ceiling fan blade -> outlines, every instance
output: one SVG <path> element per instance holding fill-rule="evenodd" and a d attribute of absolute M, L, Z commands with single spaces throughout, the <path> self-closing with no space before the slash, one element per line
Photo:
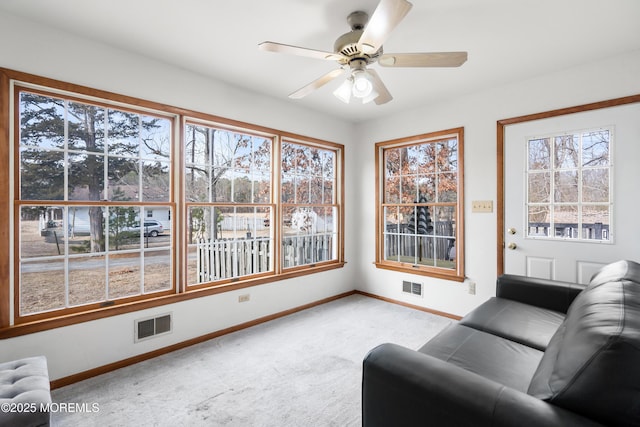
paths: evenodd
<path fill-rule="evenodd" d="M 435 52 L 431 53 L 414 53 L 384 54 L 378 59 L 378 63 L 382 66 L 389 67 L 460 67 L 467 59 L 467 52 Z"/>
<path fill-rule="evenodd" d="M 330 60 L 340 60 L 345 58 L 343 55 L 334 53 L 317 50 L 294 46 L 274 42 L 266 41 L 258 45 L 259 49 L 265 51 L 290 54 L 309 57 L 317 59 Z"/>
<path fill-rule="evenodd" d="M 378 105 L 382 105 L 392 100 L 393 98 L 381 79 L 377 72 L 373 69 L 370 68 L 366 70 L 372 78 L 374 90 L 378 93 L 378 96 L 372 100 Z"/>
<path fill-rule="evenodd" d="M 333 70 L 317 79 L 305 86 L 294 92 L 289 95 L 289 98 L 296 99 L 302 98 L 336 78 L 344 73 L 346 69 L 340 68 Z"/>
<path fill-rule="evenodd" d="M 405 0 L 381 0 L 370 19 L 363 32 L 358 42 L 360 48 L 364 53 L 369 54 L 376 53 L 393 30 L 403 19 L 412 7 L 411 3 Z"/>

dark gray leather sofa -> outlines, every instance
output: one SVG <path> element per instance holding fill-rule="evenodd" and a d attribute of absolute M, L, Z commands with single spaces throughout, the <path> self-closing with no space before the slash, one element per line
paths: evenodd
<path fill-rule="evenodd" d="M 640 426 L 640 263 L 621 261 L 606 266 L 595 274 L 588 286 L 509 275 L 498 277 L 496 297 L 488 300 L 458 322 L 451 325 L 417 351 L 392 344 L 383 344 L 370 351 L 363 363 L 362 406 L 364 426 L 563 426 Z"/>

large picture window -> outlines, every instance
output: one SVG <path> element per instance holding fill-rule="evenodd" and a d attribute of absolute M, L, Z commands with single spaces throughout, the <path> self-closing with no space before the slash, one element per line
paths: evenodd
<path fill-rule="evenodd" d="M 343 145 L 337 144 L 146 101 L 7 70 L 0 70 L 1 94 L 0 125 L 9 131 L 0 134 L 0 182 L 8 183 L 1 190 L 0 222 L 7 232 L 0 233 L 0 246 L 13 268 L 0 268 L 0 331 L 10 336 L 55 327 L 337 268 L 344 266 L 343 233 Z"/>
<path fill-rule="evenodd" d="M 116 108 L 18 88 L 15 92 L 19 111 L 18 143 L 16 149 L 16 168 L 19 172 L 16 189 L 15 211 L 16 235 L 19 247 L 17 275 L 18 317 L 97 304 L 173 290 L 171 225 L 169 217 L 173 205 L 170 173 L 173 118 Z"/>
<path fill-rule="evenodd" d="M 376 167 L 379 172 L 377 186 L 377 247 L 376 265 L 381 268 L 409 271 L 413 273 L 430 275 L 462 281 L 464 277 L 463 266 L 464 243 L 463 236 L 463 130 L 459 128 L 447 131 L 384 142 L 376 144 Z"/>

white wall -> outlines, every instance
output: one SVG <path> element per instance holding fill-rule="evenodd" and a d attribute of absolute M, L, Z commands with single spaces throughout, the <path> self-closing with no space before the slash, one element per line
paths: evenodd
<path fill-rule="evenodd" d="M 636 94 L 640 94 L 640 50 L 630 54 L 504 86 L 450 100 L 434 107 L 418 109 L 390 117 L 357 125 L 359 153 L 357 167 L 363 179 L 360 190 L 355 193 L 357 200 L 350 199 L 350 214 L 358 217 L 360 247 L 367 249 L 358 252 L 361 278 L 358 282 L 358 288 L 364 291 L 454 314 L 463 315 L 491 296 L 495 295 L 495 285 L 497 258 L 496 213 L 471 213 L 471 200 L 493 200 L 496 204 L 496 124 L 498 120 Z M 375 205 L 374 182 L 374 146 L 376 142 L 452 128 L 460 126 L 465 127 L 465 246 L 466 276 L 477 284 L 476 296 L 467 294 L 467 284 L 434 279 L 378 269 L 371 263 L 375 260 L 374 219 L 372 214 Z M 424 282 L 425 297 L 421 299 L 401 293 L 401 280 Z"/>
<path fill-rule="evenodd" d="M 357 175 L 350 172 L 356 170 L 351 164 L 355 156 L 353 144 L 353 125 L 288 103 L 254 94 L 157 61 L 124 52 L 10 16 L 0 14 L 0 67 L 8 68 L 197 111 L 344 144 L 346 157 L 346 195 L 355 193 Z M 353 276 L 358 264 L 349 263 L 345 268 L 202 298 L 0 341 L 0 361 L 40 354 L 47 355 L 51 379 L 56 379 L 114 362 L 225 328 L 342 293 L 353 289 Z M 133 320 L 167 312 L 174 313 L 174 330 L 171 334 L 135 344 L 133 338 Z M 346 259 L 353 259 L 354 247 L 351 231 L 346 232 Z M 250 292 L 251 301 L 239 304 L 237 296 Z M 346 230 L 356 229 L 351 217 L 347 217 Z"/>

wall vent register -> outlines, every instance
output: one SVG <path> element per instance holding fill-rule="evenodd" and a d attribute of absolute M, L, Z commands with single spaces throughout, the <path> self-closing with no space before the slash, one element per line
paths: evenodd
<path fill-rule="evenodd" d="M 135 342 L 145 340 L 160 335 L 166 334 L 172 332 L 172 316 L 170 313 L 155 317 L 135 320 Z"/>
<path fill-rule="evenodd" d="M 422 285 L 423 287 L 422 283 L 419 283 L 407 281 L 403 281 L 402 284 L 402 292 L 407 293 L 418 296 L 422 296 L 423 292 Z"/>

